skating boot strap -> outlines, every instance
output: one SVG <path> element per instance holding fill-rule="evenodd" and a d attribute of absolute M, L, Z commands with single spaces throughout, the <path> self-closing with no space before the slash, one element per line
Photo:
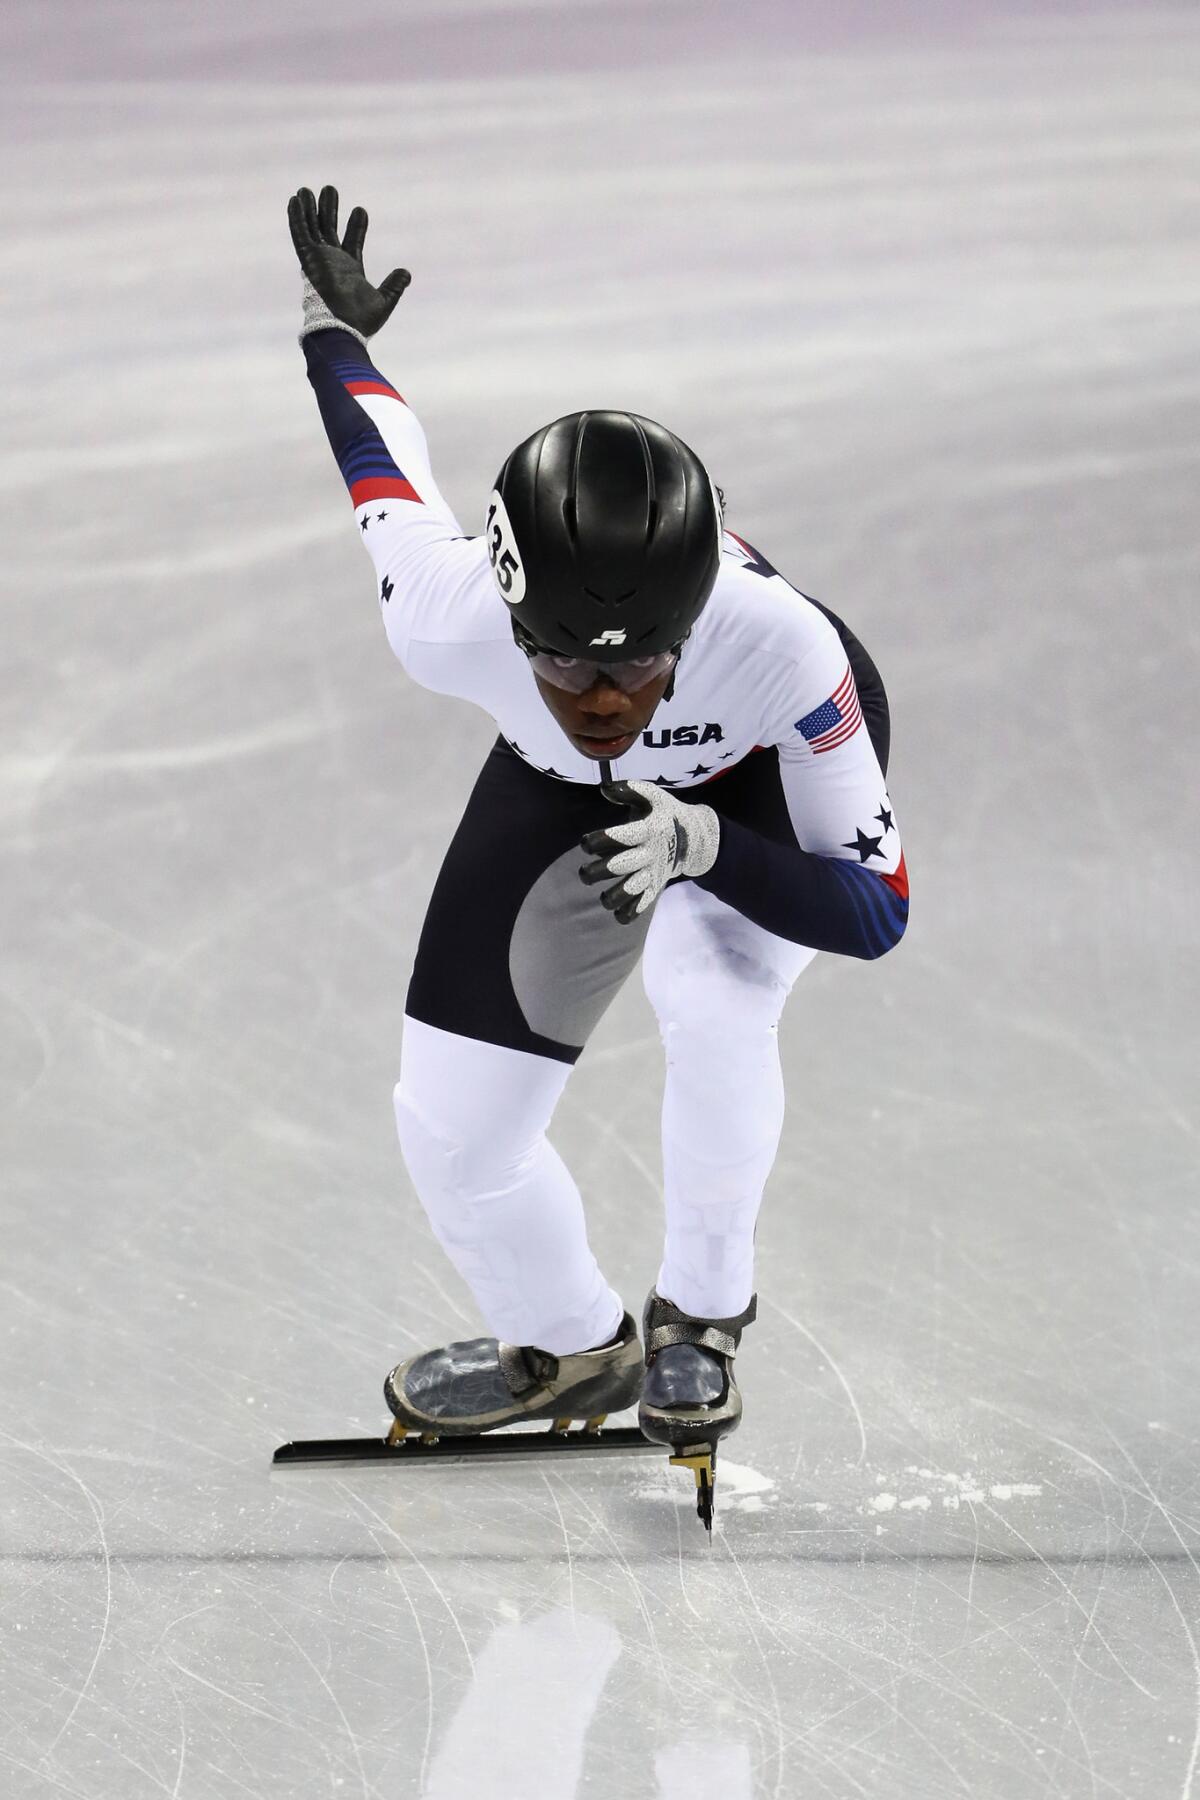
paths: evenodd
<path fill-rule="evenodd" d="M 506 1384 L 516 1398 L 522 1398 L 536 1388 L 546 1386 L 555 1380 L 558 1374 L 559 1364 L 557 1357 L 531 1346 L 518 1346 L 498 1341 L 498 1361 Z"/>
<path fill-rule="evenodd" d="M 752 1295 L 749 1305 L 741 1314 L 719 1319 L 701 1319 L 685 1313 L 652 1289 L 646 1303 L 643 1321 L 643 1339 L 647 1358 L 670 1345 L 687 1344 L 703 1347 L 732 1358 L 738 1348 L 744 1327 L 754 1322 L 757 1315 L 757 1294 Z"/>

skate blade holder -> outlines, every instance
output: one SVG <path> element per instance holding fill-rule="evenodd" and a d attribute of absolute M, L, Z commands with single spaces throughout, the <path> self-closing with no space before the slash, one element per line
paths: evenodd
<path fill-rule="evenodd" d="M 411 1436 L 419 1435 L 420 1443 L 430 1446 L 440 1443 L 442 1435 L 433 1430 L 425 1430 L 418 1433 L 415 1428 L 404 1425 L 399 1419 L 394 1419 L 386 1440 L 390 1447 L 404 1443 Z M 571 1416 L 555 1417 L 549 1434 L 561 1438 L 569 1433 L 573 1420 Z M 583 1421 L 583 1434 L 592 1437 L 598 1437 L 607 1414 L 602 1414 Z M 539 1438 L 545 1434 L 538 1433 Z M 470 1434 L 480 1436 L 485 1434 Z"/>

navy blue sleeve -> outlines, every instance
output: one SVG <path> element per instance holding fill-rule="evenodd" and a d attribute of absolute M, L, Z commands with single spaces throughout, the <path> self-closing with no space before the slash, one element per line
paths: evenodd
<path fill-rule="evenodd" d="M 895 873 L 883 874 L 849 861 L 820 855 L 773 841 L 735 820 L 721 818 L 719 850 L 713 868 L 696 883 L 772 934 L 816 949 L 872 961 L 893 948 L 905 931 L 908 915 L 908 882 L 903 856 Z"/>
<path fill-rule="evenodd" d="M 332 329 L 308 334 L 301 340 L 308 371 L 331 447 L 355 507 L 389 499 L 423 500 L 412 478 L 422 479 L 423 468 L 401 468 L 381 431 L 359 403 L 360 396 L 379 396 L 396 403 L 397 420 L 408 411 L 402 397 L 370 361 L 367 351 L 350 332 Z"/>

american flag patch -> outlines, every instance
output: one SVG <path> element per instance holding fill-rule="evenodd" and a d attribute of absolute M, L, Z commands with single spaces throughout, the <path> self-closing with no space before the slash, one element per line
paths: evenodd
<path fill-rule="evenodd" d="M 801 733 L 816 754 L 831 750 L 853 735 L 862 722 L 861 708 L 851 670 L 848 666 L 843 681 L 828 700 L 796 722 L 795 729 Z"/>

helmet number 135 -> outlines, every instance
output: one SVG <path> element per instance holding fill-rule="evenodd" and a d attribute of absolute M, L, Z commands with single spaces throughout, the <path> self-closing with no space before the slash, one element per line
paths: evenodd
<path fill-rule="evenodd" d="M 511 606 L 516 606 L 524 599 L 526 588 L 525 577 L 511 525 L 501 494 L 495 489 L 490 498 L 486 518 L 486 535 L 488 554 L 496 584 L 504 600 Z"/>

